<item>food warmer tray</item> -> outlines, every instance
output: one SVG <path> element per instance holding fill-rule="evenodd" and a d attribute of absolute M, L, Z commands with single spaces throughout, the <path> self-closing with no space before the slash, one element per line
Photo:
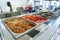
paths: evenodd
<path fill-rule="evenodd" d="M 22 16 L 23 18 L 27 20 L 31 21 L 37 24 L 42 24 L 46 21 L 49 20 L 47 17 L 46 20 L 40 22 L 39 20 L 41 19 L 36 20 L 39 22 L 37 22 L 32 20 L 28 18 L 24 18 L 26 16 L 28 17 L 29 16 L 30 15 L 43 18 L 46 18 L 44 17 L 40 16 L 42 15 L 32 14 L 27 14 L 29 15 L 27 16 L 27 15 Z M 30 16 L 30 17 L 31 17 L 32 16 Z"/>
<path fill-rule="evenodd" d="M 55 16 L 52 12 L 51 14 L 49 13 L 38 13 L 35 15 L 41 15 L 43 17 L 52 18 L 50 17 Z M 50 14 L 52 16 L 46 16 L 46 14 Z"/>
<path fill-rule="evenodd" d="M 48 12 L 48 13 L 51 13 L 53 16 L 50 17 L 50 18 L 47 19 L 45 22 L 41 23 L 42 24 L 52 19 L 52 20 L 55 20 L 60 14 L 59 15 L 54 15 L 54 13 L 51 12 Z M 42 17 L 42 15 L 41 15 L 42 13 L 44 13 L 43 11 L 42 13 L 40 12 L 40 13 L 31 13 L 31 14 L 24 14 L 24 15 L 20 15 L 21 17 L 26 15 L 36 15 L 36 16 L 41 16 Z M 28 20 L 31 21 L 31 20 Z M 47 13 L 47 12 L 46 12 Z M 41 14 L 40 13 L 41 13 Z M 40 14 L 40 15 L 39 14 Z M 19 16 L 18 17 L 19 17 Z M 33 22 L 33 21 L 32 22 Z M 35 22 L 34 23 L 35 23 Z"/>
<path fill-rule="evenodd" d="M 2 19 L 2 22 L 6 28 L 11 34 L 14 38 L 18 38 L 21 37 L 23 35 L 34 29 L 34 28 L 36 28 L 41 25 L 41 24 L 39 24 L 34 27 L 21 34 L 16 35 L 10 31 L 11 31 L 4 22 L 5 19 L 8 19 L 8 18 Z M 26 15 L 31 15 L 31 14 L 24 14 L 24 15 L 14 16 L 14 17 L 9 17 L 9 18 L 14 18 L 14 17 L 21 17 Z M 28 20 L 29 22 L 34 23 L 32 21 Z M 44 23 L 50 19 L 46 20 Z M 32 14 L 35 14 L 35 13 L 32 13 Z M 25 20 L 25 19 L 24 19 Z M 43 23 L 42 24 L 43 24 Z"/>
<path fill-rule="evenodd" d="M 5 23 L 4 20 L 9 19 L 9 18 L 4 18 L 6 19 L 2 19 L 2 22 L 6 28 L 11 34 L 14 38 L 18 38 L 30 31 L 35 28 L 39 26 L 39 25 L 40 24 L 36 25 L 30 29 L 29 29 L 22 33 L 18 34 L 13 33 L 8 27 Z M 34 24 L 36 24 L 32 22 L 27 20 L 29 22 Z M 10 17 L 10 18 L 14 18 L 15 17 Z M 15 16 L 18 17 L 20 16 Z M 25 20 L 25 19 L 24 18 L 24 20 Z"/>

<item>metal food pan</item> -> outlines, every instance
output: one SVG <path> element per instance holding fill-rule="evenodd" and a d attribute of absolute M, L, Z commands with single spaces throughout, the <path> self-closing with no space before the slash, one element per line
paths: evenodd
<path fill-rule="evenodd" d="M 26 20 L 28 22 L 34 25 L 34 27 L 33 27 L 30 29 L 29 29 L 22 33 L 16 33 L 12 32 L 10 28 L 5 24 L 5 20 L 10 19 L 15 17 L 11 17 L 11 18 L 2 19 L 2 22 L 7 29 L 12 35 L 14 38 L 17 38 L 23 35 L 24 34 L 25 34 L 38 26 L 39 25 L 37 25 L 34 23 L 30 21 Z M 21 18 L 21 17 L 20 16 L 20 18 Z M 22 17 L 22 19 L 23 19 L 23 18 Z M 24 20 L 25 20 L 25 19 L 24 18 Z"/>
<path fill-rule="evenodd" d="M 47 17 L 43 16 L 40 14 L 33 14 L 31 15 L 35 15 L 40 17 L 47 18 Z M 44 15 L 44 14 L 43 13 L 43 15 Z M 48 18 L 48 19 L 49 19 L 50 18 Z"/>
<path fill-rule="evenodd" d="M 54 16 L 52 13 L 51 16 L 45 16 L 47 15 L 44 15 L 48 13 L 44 13 L 40 14 L 42 13 L 38 13 L 36 14 L 32 14 L 34 15 L 41 16 L 45 18 L 49 18 L 48 19 Z"/>
<path fill-rule="evenodd" d="M 40 23 L 34 22 L 35 21 L 29 20 L 30 19 L 24 18 L 25 19 L 33 22 L 33 23 L 36 23 L 36 24 L 43 24 L 44 22 L 39 22 Z M 37 14 L 31 14 L 31 15 L 35 15 L 35 16 L 42 17 L 41 15 L 37 15 Z M 26 16 L 25 14 L 24 16 Z M 23 17 L 23 16 L 22 16 Z M 44 18 L 44 17 L 43 17 Z"/>

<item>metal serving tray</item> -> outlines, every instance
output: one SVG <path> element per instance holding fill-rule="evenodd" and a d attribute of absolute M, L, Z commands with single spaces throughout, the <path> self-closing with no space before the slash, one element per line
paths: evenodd
<path fill-rule="evenodd" d="M 53 13 L 38 13 L 33 15 L 43 16 L 42 17 L 50 19 L 51 18 L 55 16 Z M 51 16 L 48 16 L 48 17 L 44 14 L 51 14 Z"/>
<path fill-rule="evenodd" d="M 29 29 L 22 33 L 18 33 L 20 34 L 12 32 L 10 28 L 5 24 L 5 20 L 7 19 L 11 19 L 9 18 L 4 18 L 6 19 L 2 19 L 2 22 L 4 25 L 14 38 L 18 38 L 27 33 L 33 29 L 39 26 L 41 24 L 36 25 L 36 24 L 30 21 L 26 20 L 27 21 L 32 24 L 35 25 L 35 26 L 30 29 Z M 13 18 L 15 17 L 10 17 Z M 23 18 L 22 17 L 22 19 L 23 19 Z M 25 19 L 24 18 L 24 20 L 25 20 Z"/>
<path fill-rule="evenodd" d="M 43 22 L 39 23 L 41 22 L 37 23 L 31 20 L 24 18 L 25 19 L 33 22 L 37 24 L 43 24 L 45 22 Z M 35 14 L 30 14 L 28 15 L 33 15 L 37 16 L 42 17 L 41 15 Z M 48 20 L 47 18 L 46 22 Z M 25 14 L 24 16 L 26 16 Z M 23 17 L 23 16 L 22 15 L 22 17 Z M 43 16 L 43 18 L 44 18 L 44 17 Z"/>
<path fill-rule="evenodd" d="M 18 38 L 25 34 L 31 31 L 32 30 L 37 27 L 44 23 L 38 24 L 34 26 L 34 27 L 28 30 L 27 30 L 25 32 L 17 34 L 12 32 L 7 25 L 5 24 L 4 20 L 6 20 L 6 19 L 14 18 L 14 17 L 10 17 L 10 18 L 5 18 L 5 19 L 2 19 L 2 22 L 6 28 L 11 34 L 14 38 Z M 32 15 L 33 13 L 32 14 L 24 14 L 24 15 L 15 16 L 15 17 L 21 17 L 26 15 Z M 27 20 L 23 18 L 25 20 L 33 24 L 36 24 L 33 21 Z M 47 21 L 48 21 L 49 19 L 44 22 L 45 23 Z M 34 13 L 35 14 L 35 13 Z"/>

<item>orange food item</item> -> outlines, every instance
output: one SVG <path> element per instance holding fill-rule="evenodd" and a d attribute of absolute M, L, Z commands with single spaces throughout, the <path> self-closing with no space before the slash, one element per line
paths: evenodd
<path fill-rule="evenodd" d="M 46 21 L 47 19 L 48 18 L 44 18 L 40 16 L 32 15 L 26 15 L 22 17 L 28 19 L 37 23 L 42 22 L 42 20 Z"/>
<path fill-rule="evenodd" d="M 22 33 L 22 32 L 25 32 L 27 30 L 35 26 L 36 26 L 26 21 L 27 21 L 20 18 L 13 18 L 9 20 L 5 20 L 5 24 L 11 29 L 12 32 L 14 32 L 14 33 Z M 31 25 L 30 25 L 31 24 Z M 32 25 L 32 26 L 31 25 Z"/>

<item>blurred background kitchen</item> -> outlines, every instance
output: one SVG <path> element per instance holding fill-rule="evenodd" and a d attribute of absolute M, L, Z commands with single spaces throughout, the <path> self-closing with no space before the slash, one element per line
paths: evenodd
<path fill-rule="evenodd" d="M 12 8 L 12 12 L 16 12 L 18 8 L 18 7 L 22 7 L 23 9 L 24 10 L 28 10 L 24 8 L 26 8 L 26 7 L 30 5 L 32 6 L 32 8 L 36 7 L 37 9 L 42 10 L 40 9 L 45 10 L 50 10 L 48 9 L 53 10 L 58 7 L 59 7 L 60 2 L 58 1 L 53 1 L 49 2 L 51 1 L 39 0 L 17 0 L 19 1 L 15 0 L 1 0 L 0 3 L 0 12 L 3 11 L 1 12 L 5 13 L 10 11 L 10 7 L 7 5 L 7 1 L 8 3 L 9 1 Z M 33 5 L 31 5 L 31 4 L 32 4 Z M 35 9 L 33 9 L 33 10 L 34 10 Z"/>

